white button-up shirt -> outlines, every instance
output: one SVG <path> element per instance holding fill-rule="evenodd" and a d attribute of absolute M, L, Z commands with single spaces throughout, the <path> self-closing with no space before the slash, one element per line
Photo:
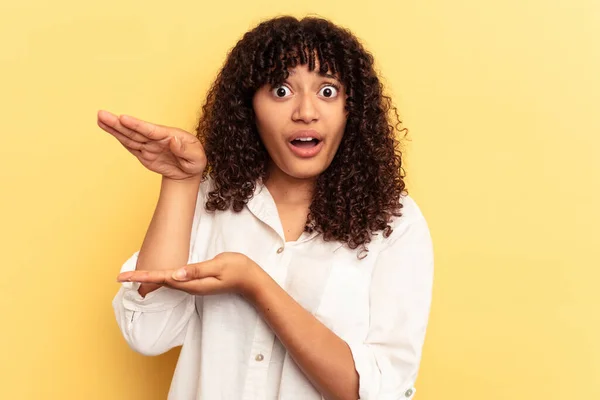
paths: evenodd
<path fill-rule="evenodd" d="M 259 183 L 254 196 L 240 213 L 228 211 L 207 212 L 204 206 L 211 183 L 209 179 L 200 186 L 192 228 L 189 264 L 209 259 L 222 252 L 244 253 L 260 266 L 301 305 L 349 345 L 359 377 L 359 396 L 365 400 L 411 399 L 415 392 L 414 383 L 417 376 L 431 303 L 433 276 L 433 249 L 428 225 L 414 200 L 407 195 L 401 197 L 403 216 L 392 220 L 393 233 L 386 239 L 381 233 L 372 238 L 367 257 L 359 261 L 357 252 L 338 242 L 324 242 L 320 234 L 303 233 L 298 240 L 286 242 L 274 200 L 265 186 Z M 239 295 L 232 293 L 196 296 L 167 287 L 161 287 L 142 298 L 138 291 L 139 283 L 124 282 L 112 302 L 120 330 L 131 349 L 146 355 L 159 355 L 178 345 L 182 347 L 169 392 L 169 399 L 178 400 L 323 399 L 252 305 Z M 138 251 L 122 265 L 121 272 L 135 270 Z"/>

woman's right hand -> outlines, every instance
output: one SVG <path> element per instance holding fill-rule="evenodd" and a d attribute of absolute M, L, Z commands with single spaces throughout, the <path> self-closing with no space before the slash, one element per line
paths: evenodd
<path fill-rule="evenodd" d="M 207 161 L 203 147 L 197 137 L 181 129 L 154 124 L 125 115 L 117 116 L 109 112 L 101 110 L 98 114 L 98 125 L 105 131 L 112 135 L 148 169 L 170 179 L 179 181 L 193 179 L 200 179 L 206 167 Z"/>

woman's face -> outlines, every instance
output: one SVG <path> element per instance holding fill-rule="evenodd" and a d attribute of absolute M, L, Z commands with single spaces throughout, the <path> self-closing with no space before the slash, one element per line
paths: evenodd
<path fill-rule="evenodd" d="M 253 102 L 258 132 L 271 158 L 270 169 L 276 168 L 288 176 L 300 179 L 314 178 L 323 172 L 331 163 L 339 146 L 346 126 L 347 114 L 345 110 L 346 96 L 344 89 L 340 82 L 331 75 L 319 75 L 318 68 L 310 72 L 307 65 L 301 65 L 289 70 L 289 77 L 282 85 L 271 88 L 268 84 L 261 87 L 254 95 Z"/>

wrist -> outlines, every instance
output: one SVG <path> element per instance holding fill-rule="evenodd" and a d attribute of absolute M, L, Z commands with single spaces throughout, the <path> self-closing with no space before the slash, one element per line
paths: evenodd
<path fill-rule="evenodd" d="M 173 203 L 173 205 L 180 209 L 182 207 L 187 208 L 189 205 L 192 209 L 195 207 L 200 186 L 201 181 L 200 179 L 194 180 L 175 180 L 163 177 L 161 184 L 159 197 L 164 202 Z"/>
<path fill-rule="evenodd" d="M 162 178 L 162 182 L 165 184 L 180 185 L 184 185 L 184 186 L 188 185 L 192 186 L 195 185 L 199 185 L 202 181 L 202 174 L 198 174 L 187 178 L 180 179 L 176 179 L 165 177 L 163 174 Z"/>
<path fill-rule="evenodd" d="M 259 299 L 261 292 L 265 290 L 266 286 L 268 285 L 268 281 L 270 277 L 262 268 L 252 261 L 248 269 L 246 283 L 241 291 L 242 296 L 246 298 L 251 304 L 255 304 Z"/>

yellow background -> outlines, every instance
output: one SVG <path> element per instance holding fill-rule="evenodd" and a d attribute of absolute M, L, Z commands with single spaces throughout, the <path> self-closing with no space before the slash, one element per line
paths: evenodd
<path fill-rule="evenodd" d="M 412 138 L 405 149 L 409 189 L 428 219 L 435 245 L 436 271 L 432 312 L 418 382 L 417 400 L 600 399 L 600 231 L 600 3 L 595 0 L 569 0 L 324 2 L 240 1 L 233 2 L 110 0 L 92 2 L 32 0 L 5 2 L 0 6 L 0 176 L 1 276 L 0 399 L 165 399 L 179 350 L 152 359 L 130 351 L 119 334 L 111 306 L 120 264 L 140 246 L 157 198 L 160 178 L 145 170 L 116 140 L 96 127 L 96 111 L 102 108 L 192 130 L 207 88 L 230 49 L 243 33 L 261 20 L 284 12 L 299 16 L 314 12 L 352 29 L 375 55 L 379 70 Z"/>

